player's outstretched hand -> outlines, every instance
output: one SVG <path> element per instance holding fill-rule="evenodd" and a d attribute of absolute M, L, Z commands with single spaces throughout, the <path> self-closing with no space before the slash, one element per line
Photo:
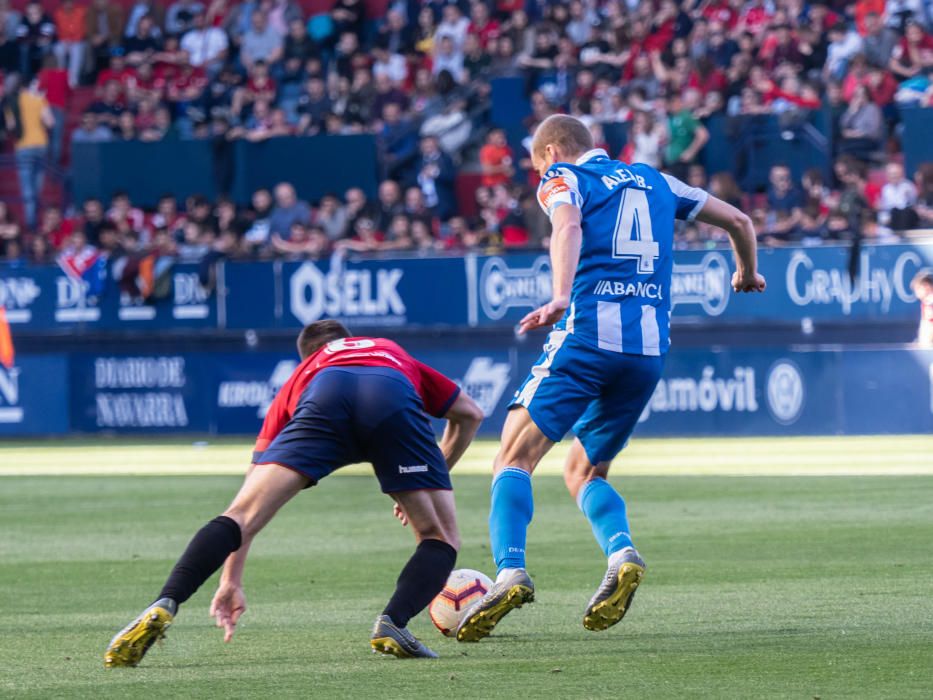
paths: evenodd
<path fill-rule="evenodd" d="M 399 503 L 394 504 L 393 513 L 396 518 L 400 521 L 403 526 L 407 526 L 409 521 L 407 516 L 401 508 Z"/>
<path fill-rule="evenodd" d="M 538 328 L 551 326 L 560 321 L 568 307 L 568 302 L 560 300 L 554 300 L 529 313 L 520 321 L 518 330 L 519 334 L 523 334 L 527 332 Z"/>
<path fill-rule="evenodd" d="M 241 586 L 228 583 L 221 583 L 212 601 L 210 608 L 210 615 L 215 618 L 217 627 L 224 629 L 224 641 L 229 642 L 232 638 L 237 623 L 240 617 L 246 609 L 246 600 Z"/>
<path fill-rule="evenodd" d="M 764 277 L 757 273 L 750 275 L 740 275 L 738 271 L 733 274 L 732 281 L 733 291 L 746 293 L 751 292 L 764 292 L 766 288 L 766 282 Z"/>

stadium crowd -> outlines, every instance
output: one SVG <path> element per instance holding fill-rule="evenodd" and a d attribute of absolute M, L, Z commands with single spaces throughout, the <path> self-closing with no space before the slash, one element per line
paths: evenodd
<path fill-rule="evenodd" d="M 605 124 L 626 123 L 628 143 L 616 157 L 661 167 L 750 211 L 766 244 L 817 243 L 863 236 L 884 239 L 907 229 L 933 226 L 933 163 L 920 166 L 912 180 L 905 178 L 899 137 L 899 107 L 933 105 L 933 4 L 928 0 L 873 0 L 813 2 L 802 0 L 569 0 L 396 0 L 380 19 L 367 18 L 362 0 L 336 0 L 329 12 L 309 16 L 292 0 L 229 0 L 116 3 L 100 0 L 26 3 L 22 13 L 0 0 L 0 67 L 4 71 L 3 122 L 13 146 L 23 199 L 23 221 L 0 205 L 0 254 L 8 261 L 110 257 L 211 260 L 223 257 L 321 256 L 340 249 L 364 253 L 547 246 L 547 224 L 536 204 L 528 154 L 509 145 L 503 132 L 487 127 L 490 77 L 522 78 L 531 104 L 528 130 L 550 113 L 565 111 L 585 119 L 603 147 Z M 142 212 L 125 193 L 79 203 L 75 211 L 39 206 L 45 163 L 62 161 L 66 136 L 75 142 L 206 138 L 263 140 L 280 136 L 365 133 L 377 136 L 386 177 L 372 201 L 358 188 L 304 203 L 288 183 L 254 193 L 249 207 L 192 197 L 182 204 L 167 194 L 154 211 Z M 797 181 L 788 166 L 773 165 L 766 192 L 742 192 L 734 172 L 706 173 L 699 157 L 710 136 L 703 121 L 714 114 L 729 117 L 741 128 L 744 119 L 771 113 L 790 129 L 818 110 L 831 115 L 833 172 L 810 170 Z M 72 89 L 93 84 L 97 96 L 68 136 L 64 117 Z M 468 217 L 454 189 L 457 173 L 473 168 L 482 174 Z M 717 232 L 690 224 L 679 231 L 680 246 L 720 245 Z"/>

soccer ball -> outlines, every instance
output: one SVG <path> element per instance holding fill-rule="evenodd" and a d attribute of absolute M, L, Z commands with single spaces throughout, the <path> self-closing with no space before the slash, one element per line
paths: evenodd
<path fill-rule="evenodd" d="M 444 588 L 429 605 L 429 614 L 434 625 L 446 636 L 454 636 L 464 614 L 469 607 L 487 593 L 494 581 L 481 572 L 470 569 L 457 569 L 451 573 Z"/>

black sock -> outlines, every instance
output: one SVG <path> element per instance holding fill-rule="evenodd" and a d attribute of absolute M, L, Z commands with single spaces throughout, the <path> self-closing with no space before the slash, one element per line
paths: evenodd
<path fill-rule="evenodd" d="M 426 607 L 443 588 L 456 562 L 457 552 L 450 544 L 439 540 L 427 539 L 420 543 L 400 574 L 395 592 L 383 612 L 397 625 L 404 628 L 411 619 Z"/>
<path fill-rule="evenodd" d="M 222 566 L 229 555 L 241 546 L 241 531 L 237 522 L 226 516 L 218 516 L 203 527 L 193 538 L 170 574 L 158 598 L 169 598 L 179 604 L 188 600 L 207 579 Z"/>

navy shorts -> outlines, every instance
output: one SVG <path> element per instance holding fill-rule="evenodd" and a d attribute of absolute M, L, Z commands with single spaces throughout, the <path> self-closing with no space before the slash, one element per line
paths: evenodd
<path fill-rule="evenodd" d="M 371 462 L 384 493 L 422 489 L 452 489 L 446 462 L 437 444 L 429 418 L 424 412 L 421 398 L 405 375 L 395 369 L 378 367 L 347 366 L 326 368 L 315 377 L 301 397 L 291 420 L 256 460 L 257 464 L 277 464 L 297 471 L 311 480 L 311 485 L 343 466 L 364 462 Z"/>
<path fill-rule="evenodd" d="M 612 460 L 626 445 L 661 376 L 664 364 L 664 356 L 647 356 L 618 353 L 589 346 L 564 330 L 554 330 L 548 337 L 543 353 L 514 397 L 509 407 L 525 406 L 536 425 L 546 437 L 557 443 L 571 430 L 580 441 L 590 461 L 594 465 Z"/>

